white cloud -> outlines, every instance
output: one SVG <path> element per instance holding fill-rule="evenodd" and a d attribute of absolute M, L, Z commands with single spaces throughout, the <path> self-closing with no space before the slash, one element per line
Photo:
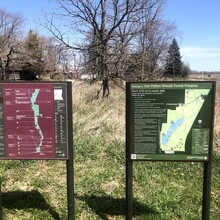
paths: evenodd
<path fill-rule="evenodd" d="M 216 36 L 212 37 L 208 37 L 200 40 L 202 41 L 200 42 L 205 42 L 205 43 L 209 42 L 210 43 L 214 42 L 215 43 L 219 41 L 220 41 L 220 36 Z"/>
<path fill-rule="evenodd" d="M 220 71 L 220 48 L 214 47 L 183 47 L 179 50 L 181 51 L 182 59 L 185 63 L 188 63 L 193 70 L 206 71 Z"/>

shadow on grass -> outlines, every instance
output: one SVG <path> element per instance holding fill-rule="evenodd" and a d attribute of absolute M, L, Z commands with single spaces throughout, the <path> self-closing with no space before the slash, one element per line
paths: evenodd
<path fill-rule="evenodd" d="M 76 199 L 78 199 L 82 201 L 85 201 L 90 208 L 98 215 L 102 218 L 100 219 L 107 220 L 109 216 L 113 216 L 126 215 L 126 200 L 123 198 L 118 199 L 107 195 L 105 196 L 100 196 L 92 195 L 90 196 L 86 195 L 84 196 L 76 196 Z M 147 215 L 151 215 L 158 214 L 153 210 L 144 204 L 139 202 L 135 199 L 133 201 L 133 216 Z"/>
<path fill-rule="evenodd" d="M 32 191 L 27 192 L 21 191 L 15 191 L 2 193 L 2 206 L 8 209 L 28 209 L 33 208 L 41 210 L 48 210 L 48 211 L 55 220 L 60 220 L 59 214 L 48 204 L 44 198 L 38 191 L 34 190 Z"/>

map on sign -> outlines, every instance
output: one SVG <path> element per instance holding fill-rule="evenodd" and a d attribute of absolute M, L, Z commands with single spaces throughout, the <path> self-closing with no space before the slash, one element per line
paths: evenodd
<path fill-rule="evenodd" d="M 204 99 L 209 93 L 210 89 L 202 89 L 198 90 L 192 89 L 185 89 L 185 103 L 177 103 L 177 106 L 175 110 L 169 109 L 169 105 L 174 105 L 167 103 L 167 123 L 162 123 L 161 136 L 161 141 L 160 145 L 162 150 L 166 153 L 174 153 L 174 151 L 186 151 L 185 146 L 187 136 L 196 118 L 204 103 Z M 198 121 L 202 124 L 202 119 Z"/>
<path fill-rule="evenodd" d="M 39 95 L 40 89 L 35 89 L 35 91 L 32 95 L 31 100 L 32 109 L 34 113 L 34 123 L 35 127 L 38 132 L 40 137 L 38 138 L 40 139 L 36 139 L 37 143 L 34 143 L 36 148 L 36 152 L 38 152 L 38 153 L 42 152 L 42 147 L 44 138 L 44 134 L 43 133 L 41 127 L 40 127 L 38 118 L 41 117 L 42 119 L 43 115 L 41 114 L 40 113 L 40 109 L 38 104 L 36 104 L 36 100 L 38 96 Z M 35 139 L 34 136 L 31 136 L 33 140 Z"/>
<path fill-rule="evenodd" d="M 36 86 L 29 86 L 20 84 L 16 89 L 11 83 L 11 85 L 3 86 L 4 102 L 5 102 L 4 109 L 4 115 L 6 127 L 5 128 L 7 149 L 6 153 L 8 157 L 35 157 L 35 154 L 39 154 L 39 156 L 50 158 L 54 157 L 55 153 L 54 140 L 55 140 L 54 133 L 54 114 L 50 114 L 54 112 L 54 91 L 52 85 L 41 85 L 40 88 L 33 88 Z"/>
<path fill-rule="evenodd" d="M 63 83 L 2 83 L 0 86 L 0 113 L 3 117 L 0 118 L 0 158 L 13 159 L 66 159 L 68 156 L 68 125 L 67 102 L 67 90 L 66 88 L 67 84 Z"/>

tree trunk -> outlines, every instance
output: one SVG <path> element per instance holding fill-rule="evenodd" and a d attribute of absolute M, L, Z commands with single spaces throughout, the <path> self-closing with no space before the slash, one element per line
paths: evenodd
<path fill-rule="evenodd" d="M 107 78 L 105 78 L 102 83 L 103 89 L 103 98 L 110 96 L 109 95 L 109 79 Z"/>

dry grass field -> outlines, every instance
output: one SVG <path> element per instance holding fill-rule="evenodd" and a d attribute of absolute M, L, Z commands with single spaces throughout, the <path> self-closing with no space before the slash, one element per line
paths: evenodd
<path fill-rule="evenodd" d="M 115 88 L 111 89 L 109 98 L 102 100 L 101 98 L 97 99 L 97 93 L 100 88 L 101 84 L 90 85 L 86 83 L 75 81 L 73 84 L 73 106 L 74 116 L 77 121 L 77 128 L 80 127 L 77 131 L 75 135 L 79 136 L 83 133 L 87 133 L 88 135 L 92 134 L 98 137 L 100 136 L 104 126 L 107 130 L 112 128 L 115 132 L 114 138 L 112 135 L 106 137 L 111 141 L 112 138 L 122 141 L 126 140 L 125 139 L 125 91 L 119 88 L 113 87 Z M 83 112 L 87 112 L 87 117 L 83 117 Z"/>
<path fill-rule="evenodd" d="M 214 150 L 220 153 L 220 81 L 217 81 L 216 95 L 215 108 L 215 113 L 214 130 Z"/>

